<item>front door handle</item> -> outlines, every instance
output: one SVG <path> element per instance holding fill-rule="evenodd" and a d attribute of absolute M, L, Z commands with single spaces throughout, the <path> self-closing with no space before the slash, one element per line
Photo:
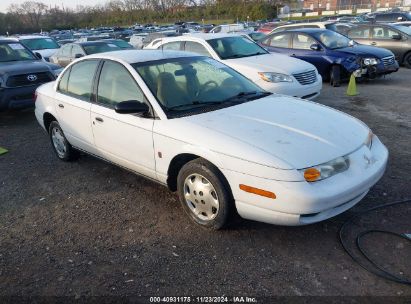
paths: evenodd
<path fill-rule="evenodd" d="M 103 118 L 97 117 L 94 119 L 99 122 L 103 122 L 105 120 L 101 119 Z"/>
<path fill-rule="evenodd" d="M 62 104 L 57 105 L 61 108 L 64 108 L 64 105 Z"/>

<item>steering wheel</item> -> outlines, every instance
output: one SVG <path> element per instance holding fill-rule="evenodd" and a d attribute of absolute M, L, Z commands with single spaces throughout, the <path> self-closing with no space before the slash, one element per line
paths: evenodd
<path fill-rule="evenodd" d="M 211 81 L 208 81 L 202 85 L 201 86 L 198 91 L 197 96 L 198 96 L 205 91 L 208 86 L 213 85 L 215 89 L 216 88 L 219 86 L 217 82 L 213 80 L 209 80 Z"/>

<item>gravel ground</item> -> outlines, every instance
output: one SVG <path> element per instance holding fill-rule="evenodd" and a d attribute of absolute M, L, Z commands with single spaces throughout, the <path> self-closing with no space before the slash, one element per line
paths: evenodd
<path fill-rule="evenodd" d="M 342 249 L 337 236 L 339 226 L 354 212 L 379 204 L 411 197 L 410 159 L 411 127 L 411 70 L 402 70 L 386 78 L 357 85 L 361 95 L 349 98 L 345 94 L 346 87 L 332 88 L 326 83 L 318 102 L 341 110 L 361 119 L 370 126 L 390 150 L 390 162 L 385 176 L 354 209 L 327 221 L 304 227 L 282 227 L 238 219 L 229 229 L 217 232 L 209 232 L 194 226 L 183 212 L 174 194 L 157 184 L 89 156 L 83 156 L 75 163 L 65 163 L 58 160 L 53 153 L 47 136 L 37 124 L 32 110 L 0 113 L 0 146 L 9 149 L 9 153 L 0 156 L 0 296 L 161 296 L 221 296 L 290 296 L 294 295 L 329 296 L 395 296 L 402 301 L 411 300 L 411 287 L 382 279 L 360 268 Z M 371 255 L 377 258 L 379 262 L 397 273 L 405 273 L 411 276 L 411 245 L 404 240 L 378 235 L 369 238 L 365 243 Z M 411 233 L 411 204 L 394 207 L 365 215 L 350 230 L 349 237 L 363 228 L 378 228 Z"/>

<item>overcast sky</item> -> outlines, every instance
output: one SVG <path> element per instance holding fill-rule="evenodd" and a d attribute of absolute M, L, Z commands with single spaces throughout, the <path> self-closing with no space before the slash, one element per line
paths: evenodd
<path fill-rule="evenodd" d="M 69 7 L 74 8 L 78 5 L 89 5 L 102 4 L 107 2 L 107 0 L 35 0 L 37 1 L 45 3 L 47 5 L 57 5 L 62 6 L 62 3 L 65 7 Z M 0 12 L 6 12 L 9 5 L 13 3 L 16 4 L 20 4 L 26 1 L 27 0 L 0 0 Z"/>

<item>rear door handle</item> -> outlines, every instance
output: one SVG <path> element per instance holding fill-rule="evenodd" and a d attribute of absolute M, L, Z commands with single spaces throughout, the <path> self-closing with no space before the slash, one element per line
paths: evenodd
<path fill-rule="evenodd" d="M 94 119 L 99 122 L 103 122 L 105 120 L 101 119 L 103 118 L 97 117 Z"/>
<path fill-rule="evenodd" d="M 61 108 L 64 108 L 64 105 L 62 104 L 57 105 Z"/>

